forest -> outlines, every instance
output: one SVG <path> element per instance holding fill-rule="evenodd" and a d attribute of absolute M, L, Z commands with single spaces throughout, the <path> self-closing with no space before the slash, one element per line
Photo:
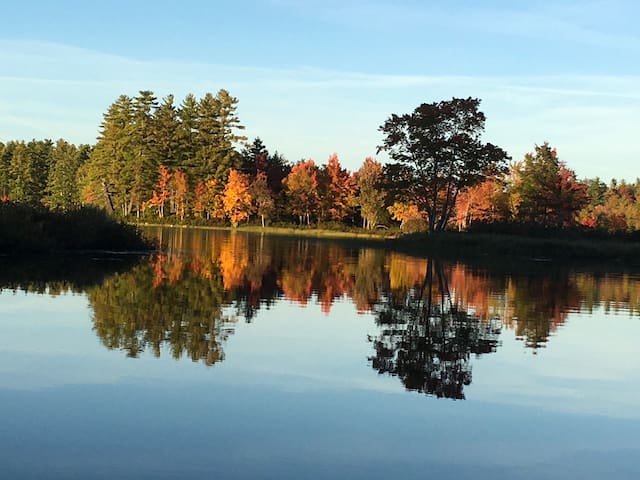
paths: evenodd
<path fill-rule="evenodd" d="M 159 100 L 151 91 L 141 91 L 135 96 L 120 95 L 106 110 L 95 145 L 75 145 L 65 140 L 12 140 L 0 144 L 0 194 L 1 202 L 43 206 L 52 210 L 67 212 L 89 206 L 97 207 L 122 220 L 134 222 L 237 226 L 241 224 L 321 226 L 327 228 L 354 228 L 399 227 L 402 231 L 469 230 L 488 226 L 521 225 L 621 232 L 640 230 L 640 179 L 632 183 L 613 180 L 607 185 L 598 178 L 578 179 L 553 146 L 542 142 L 522 159 L 511 159 L 498 147 L 480 142 L 485 120 L 477 99 L 457 99 L 422 105 L 409 115 L 393 115 L 379 128 L 385 138 L 377 153 L 387 152 L 391 161 L 385 164 L 368 156 L 354 173 L 344 168 L 335 152 L 323 164 L 309 158 L 291 162 L 257 138 L 249 142 L 237 113 L 238 99 L 223 89 L 198 99 L 190 93 L 178 105 L 172 94 Z"/>

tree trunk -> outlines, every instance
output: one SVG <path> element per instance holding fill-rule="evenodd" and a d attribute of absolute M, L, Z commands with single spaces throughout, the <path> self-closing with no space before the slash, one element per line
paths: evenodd
<path fill-rule="evenodd" d="M 103 178 L 102 182 L 102 186 L 105 197 L 107 202 L 106 202 L 108 209 L 109 213 L 113 214 L 114 212 L 114 208 L 112 199 L 107 187 L 106 181 Z"/>

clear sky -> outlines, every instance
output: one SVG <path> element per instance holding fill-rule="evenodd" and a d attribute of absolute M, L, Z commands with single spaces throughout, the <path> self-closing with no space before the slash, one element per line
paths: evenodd
<path fill-rule="evenodd" d="M 623 178 L 631 181 L 640 176 L 640 33 L 640 3 L 635 0 L 460 0 L 447 2 L 420 0 L 348 0 L 120 1 L 5 1 L 0 8 L 0 140 L 62 137 L 76 143 L 94 143 L 104 111 L 119 96 L 150 88 L 159 98 L 173 92 L 179 103 L 188 91 L 198 95 L 224 88 L 239 99 L 239 115 L 249 137 L 260 136 L 270 150 L 277 150 L 293 161 L 308 157 L 322 163 L 335 151 L 347 168 L 357 169 L 366 156 L 374 155 L 381 138 L 377 129 L 391 113 L 408 113 L 421 103 L 459 97 L 479 97 L 487 117 L 485 140 L 501 145 L 516 160 L 545 140 L 557 148 L 559 155 L 580 177 Z"/>

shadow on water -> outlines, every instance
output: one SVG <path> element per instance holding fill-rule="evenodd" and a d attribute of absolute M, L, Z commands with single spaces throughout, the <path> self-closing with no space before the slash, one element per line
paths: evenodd
<path fill-rule="evenodd" d="M 548 344 L 568 320 L 571 312 L 623 311 L 635 316 L 640 310 L 640 285 L 635 274 L 571 269 L 550 264 L 521 264 L 507 268 L 497 259 L 494 266 L 485 258 L 481 267 L 471 263 L 443 262 L 372 248 L 347 247 L 311 239 L 287 239 L 235 232 L 163 229 L 154 233 L 167 248 L 145 259 L 127 258 L 49 258 L 31 262 L 1 259 L 0 282 L 1 288 L 51 294 L 68 291 L 85 293 L 93 312 L 93 329 L 107 348 L 121 350 L 133 358 L 146 351 L 158 356 L 169 352 L 175 358 L 187 357 L 210 366 L 225 359 L 224 348 L 239 321 L 249 322 L 260 321 L 260 312 L 284 301 L 303 308 L 313 304 L 329 316 L 336 301 L 349 301 L 357 313 L 374 318 L 379 331 L 369 337 L 372 349 L 368 364 L 379 373 L 398 377 L 406 389 L 444 398 L 464 399 L 464 387 L 472 382 L 472 361 L 500 348 L 500 336 L 511 330 L 527 351 L 535 353 Z"/>

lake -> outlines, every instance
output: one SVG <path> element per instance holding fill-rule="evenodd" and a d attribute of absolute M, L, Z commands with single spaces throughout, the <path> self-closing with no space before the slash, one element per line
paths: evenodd
<path fill-rule="evenodd" d="M 0 478 L 23 479 L 363 478 L 504 479 L 640 479 L 640 273 L 613 266 L 565 266 L 536 261 L 480 258 L 473 262 L 414 257 L 395 252 L 328 241 L 209 230 L 149 229 L 166 246 L 162 252 L 143 259 L 115 256 L 101 258 L 1 260 L 0 270 Z"/>

